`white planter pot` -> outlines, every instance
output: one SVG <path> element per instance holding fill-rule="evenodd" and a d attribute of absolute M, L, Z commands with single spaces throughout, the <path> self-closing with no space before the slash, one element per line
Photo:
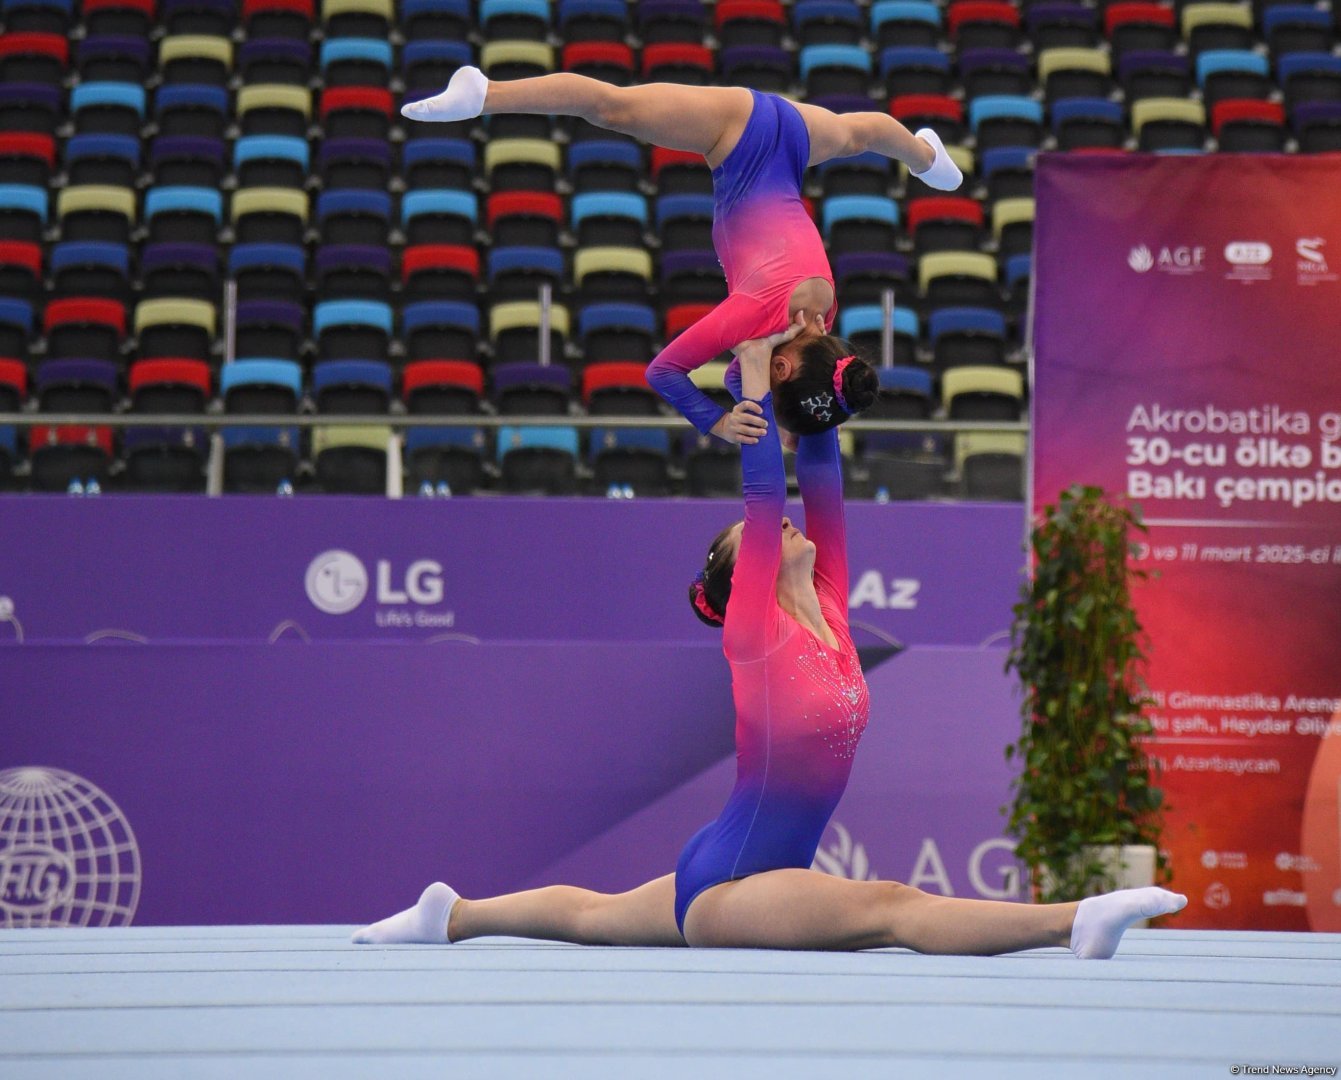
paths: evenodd
<path fill-rule="evenodd" d="M 1126 845 L 1122 846 L 1097 846 L 1084 848 L 1085 857 L 1097 859 L 1114 877 L 1118 889 L 1140 888 L 1153 885 L 1155 881 L 1157 849 L 1151 845 Z M 1040 881 L 1045 891 L 1052 885 L 1050 873 L 1044 867 L 1040 872 Z M 1132 925 L 1142 929 L 1148 925 L 1147 919 Z"/>

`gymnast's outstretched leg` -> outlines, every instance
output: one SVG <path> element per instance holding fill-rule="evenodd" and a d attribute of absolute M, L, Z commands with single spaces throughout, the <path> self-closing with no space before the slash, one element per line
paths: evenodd
<path fill-rule="evenodd" d="M 568 886 L 553 886 L 481 900 L 465 900 L 441 882 L 428 886 L 417 905 L 354 933 L 353 942 L 363 944 L 442 944 L 485 936 L 515 936 L 580 944 L 642 946 L 685 946 L 674 919 L 674 877 L 673 873 L 621 894 L 606 894 Z"/>
<path fill-rule="evenodd" d="M 685 936 L 690 945 L 699 946 L 838 950 L 901 947 L 924 953 L 955 955 L 992 955 L 1042 947 L 1066 947 L 1083 959 L 1112 957 L 1125 930 L 1138 920 L 1176 912 L 1186 905 L 1186 898 L 1159 888 L 1124 890 L 1074 903 L 1044 905 L 964 899 L 932 895 L 896 882 L 853 881 L 803 869 L 780 869 L 713 886 L 693 900 L 685 917 Z"/>

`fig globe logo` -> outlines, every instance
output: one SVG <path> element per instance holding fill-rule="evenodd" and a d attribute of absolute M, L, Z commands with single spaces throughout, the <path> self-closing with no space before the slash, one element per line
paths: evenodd
<path fill-rule="evenodd" d="M 136 838 L 123 812 L 105 792 L 77 774 L 54 768 L 30 766 L 0 771 L 0 928 L 130 925 L 138 904 L 141 882 L 141 860 Z"/>
<path fill-rule="evenodd" d="M 1154 256 L 1148 247 L 1144 245 L 1139 245 L 1130 251 L 1127 261 L 1130 268 L 1138 273 L 1145 273 L 1154 268 L 1155 262 Z"/>
<path fill-rule="evenodd" d="M 307 595 L 315 607 L 328 614 L 337 615 L 349 613 L 361 604 L 367 593 L 368 577 L 365 567 L 357 557 L 346 551 L 336 549 L 323 552 L 314 558 L 307 569 L 305 580 Z"/>

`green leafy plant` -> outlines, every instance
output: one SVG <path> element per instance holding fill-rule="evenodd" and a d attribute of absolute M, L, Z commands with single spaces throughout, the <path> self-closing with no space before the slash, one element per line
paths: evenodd
<path fill-rule="evenodd" d="M 1167 882 L 1171 876 L 1166 857 L 1159 850 L 1164 793 L 1154 784 L 1155 767 L 1139 741 L 1153 731 L 1142 710 L 1149 702 L 1143 677 L 1146 639 L 1131 602 L 1130 584 L 1149 575 L 1128 565 L 1132 532 L 1146 532 L 1138 510 L 1109 501 L 1101 488 L 1073 485 L 1043 511 L 1030 536 L 1034 570 L 1013 610 L 1012 645 L 1005 668 L 1017 671 L 1022 684 L 1022 734 L 1005 752 L 1007 760 L 1018 759 L 1022 770 L 1013 783 L 1007 832 L 1017 839 L 1016 855 L 1030 868 L 1035 899 L 1045 902 L 1072 901 L 1116 886 L 1095 847 L 1150 844 L 1157 850 L 1157 880 Z"/>

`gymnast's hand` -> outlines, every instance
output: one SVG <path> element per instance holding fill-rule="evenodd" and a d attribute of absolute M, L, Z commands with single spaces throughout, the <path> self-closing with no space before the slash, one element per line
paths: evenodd
<path fill-rule="evenodd" d="M 725 414 L 714 431 L 718 436 L 726 441 L 743 445 L 751 445 L 757 443 L 767 431 L 767 422 L 763 419 L 761 406 L 756 401 L 746 400 L 737 404 L 733 410 Z"/>

